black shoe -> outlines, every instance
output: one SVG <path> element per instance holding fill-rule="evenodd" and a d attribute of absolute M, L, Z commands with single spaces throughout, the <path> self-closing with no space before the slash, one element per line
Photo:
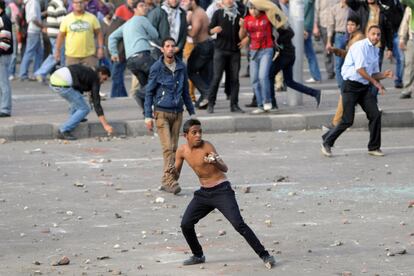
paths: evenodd
<path fill-rule="evenodd" d="M 209 104 L 207 108 L 207 113 L 211 113 L 210 114 L 214 113 L 214 106 L 211 104 Z"/>
<path fill-rule="evenodd" d="M 321 91 L 319 90 L 317 90 L 317 94 L 316 94 L 315 98 L 317 105 L 317 109 L 319 107 L 321 99 Z"/>
<path fill-rule="evenodd" d="M 328 145 L 324 143 L 322 143 L 321 146 L 321 151 L 323 155 L 327 157 L 331 157 L 332 156 L 331 147 Z"/>
<path fill-rule="evenodd" d="M 239 113 L 246 113 L 237 105 L 233 105 L 230 107 L 230 111 L 232 112 Z"/>
<path fill-rule="evenodd" d="M 403 87 L 403 84 L 401 83 L 396 83 L 395 86 L 395 88 L 400 89 L 404 88 Z"/>
<path fill-rule="evenodd" d="M 12 115 L 5 113 L 0 113 L 0 117 L 9 117 Z"/>
<path fill-rule="evenodd" d="M 250 102 L 252 103 L 246 104 L 245 103 L 245 107 L 251 108 L 258 107 L 256 102 L 254 101 Z"/>
<path fill-rule="evenodd" d="M 264 263 L 266 268 L 270 269 L 275 266 L 276 262 L 273 256 L 269 255 L 262 258 L 262 259 Z"/>
<path fill-rule="evenodd" d="M 84 123 L 82 122 L 87 122 L 89 120 L 86 118 L 84 118 L 79 122 Z"/>
<path fill-rule="evenodd" d="M 76 140 L 78 139 L 74 136 L 68 131 L 63 132 L 63 134 L 59 129 L 57 136 L 58 139 L 65 140 Z"/>
<path fill-rule="evenodd" d="M 204 255 L 200 257 L 194 256 L 194 255 L 192 256 L 188 259 L 183 262 L 184 267 L 185 266 L 189 265 L 193 265 L 203 263 L 205 263 L 205 257 Z"/>
<path fill-rule="evenodd" d="M 411 94 L 408 94 L 402 93 L 400 97 L 400 99 L 407 99 L 411 98 Z"/>
<path fill-rule="evenodd" d="M 330 74 L 328 75 L 328 79 L 334 79 L 335 77 L 335 73 Z"/>

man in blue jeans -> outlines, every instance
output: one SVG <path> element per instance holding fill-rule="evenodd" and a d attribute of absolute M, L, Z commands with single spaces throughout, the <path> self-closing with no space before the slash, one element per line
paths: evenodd
<path fill-rule="evenodd" d="M 0 65 L 0 117 L 10 117 L 11 111 L 12 100 L 11 89 L 9 78 L 8 70 L 13 50 L 12 24 L 5 12 L 5 2 L 2 0 L 0 0 Z"/>
<path fill-rule="evenodd" d="M 101 84 L 107 80 L 110 76 L 110 72 L 108 68 L 104 66 L 99 67 L 95 70 L 86 66 L 78 64 L 75 64 L 60 68 L 53 73 L 50 78 L 50 87 L 70 104 L 70 116 L 68 120 L 60 126 L 57 137 L 60 139 L 69 140 L 76 140 L 76 137 L 72 135 L 71 131 L 77 127 L 90 111 L 90 108 L 84 99 L 83 94 L 84 92 L 91 91 L 91 97 L 93 106 L 101 124 L 105 130 L 109 135 L 113 133 L 113 129 L 106 120 L 100 101 L 100 97 L 99 93 Z"/>
<path fill-rule="evenodd" d="M 28 22 L 27 39 L 25 51 L 20 65 L 20 71 L 19 76 L 22 81 L 29 79 L 34 80 L 33 77 L 29 77 L 29 67 L 32 60 L 34 60 L 33 73 L 40 68 L 42 62 L 43 56 L 42 35 L 41 31 L 43 27 L 41 16 L 40 3 L 36 0 L 29 0 L 25 2 L 26 21 Z"/>
<path fill-rule="evenodd" d="M 189 204 L 183 216 L 181 224 L 182 232 L 194 255 L 184 261 L 183 265 L 193 265 L 205 262 L 205 257 L 201 246 L 198 241 L 194 227 L 196 223 L 217 208 L 244 238 L 255 252 L 262 260 L 268 269 L 272 268 L 275 264 L 275 260 L 264 247 L 251 229 L 244 221 L 240 213 L 233 189 L 225 174 L 229 169 L 222 159 L 217 153 L 215 147 L 209 142 L 202 139 L 201 122 L 195 119 L 191 119 L 184 122 L 183 130 L 187 143 L 179 147 L 176 154 L 175 165 L 169 169 L 178 181 L 184 159 L 198 176 L 201 186 L 199 190 L 195 191 L 193 199 Z"/>

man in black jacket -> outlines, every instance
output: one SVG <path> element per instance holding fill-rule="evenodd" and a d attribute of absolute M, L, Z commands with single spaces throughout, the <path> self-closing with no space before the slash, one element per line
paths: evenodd
<path fill-rule="evenodd" d="M 67 101 L 70 103 L 70 117 L 65 123 L 60 126 L 57 137 L 60 139 L 71 140 L 76 140 L 71 131 L 76 128 L 79 124 L 86 116 L 90 112 L 90 108 L 84 99 L 83 94 L 84 92 L 91 91 L 91 98 L 96 113 L 103 127 L 108 134 L 113 134 L 113 129 L 106 120 L 100 101 L 100 97 L 99 93 L 101 84 L 107 80 L 110 76 L 110 72 L 108 68 L 104 66 L 99 67 L 95 70 L 86 66 L 78 64 L 75 64 L 60 68 L 53 73 L 50 78 L 50 84 L 51 88 Z"/>
<path fill-rule="evenodd" d="M 210 86 L 209 93 L 208 113 L 214 113 L 214 107 L 217 97 L 217 93 L 224 69 L 226 71 L 226 75 L 229 79 L 225 81 L 230 83 L 230 111 L 233 112 L 243 113 L 244 111 L 238 106 L 239 86 L 240 54 L 239 21 L 244 12 L 245 7 L 241 2 L 235 3 L 235 0 L 222 0 L 223 8 L 216 11 L 213 15 L 209 26 L 210 34 L 217 34 L 217 37 L 215 41 L 214 58 L 214 69 L 213 78 Z"/>
<path fill-rule="evenodd" d="M 11 56 L 13 52 L 12 25 L 10 20 L 7 16 L 5 12 L 5 2 L 2 0 L 0 0 L 0 117 L 10 117 L 11 111 L 12 98 L 11 93 L 11 88 L 8 76 L 8 68 L 11 60 Z"/>
<path fill-rule="evenodd" d="M 177 58 L 182 58 L 184 48 L 187 36 L 187 25 L 186 13 L 179 5 L 181 0 L 166 0 L 160 5 L 150 11 L 147 16 L 152 25 L 158 30 L 159 36 L 157 43 L 160 44 L 165 38 L 170 37 L 174 38 L 177 44 L 175 49 Z M 159 56 L 161 54 L 157 49 Z"/>
<path fill-rule="evenodd" d="M 381 41 L 377 47 L 381 49 L 379 53 L 380 57 L 379 60 L 380 70 L 381 68 L 385 50 L 385 47 L 387 47 L 387 51 L 384 55 L 388 58 L 391 58 L 393 49 L 393 33 L 390 19 L 386 15 L 385 10 L 383 5 L 380 5 L 378 0 L 346 0 L 347 4 L 350 8 L 360 19 L 360 29 L 367 37 L 367 33 L 370 26 L 375 25 L 380 26 L 381 34 Z"/>

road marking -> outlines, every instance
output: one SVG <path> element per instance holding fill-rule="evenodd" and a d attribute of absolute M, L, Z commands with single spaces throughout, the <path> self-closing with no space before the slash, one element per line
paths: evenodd
<path fill-rule="evenodd" d="M 104 159 L 101 163 L 100 160 L 98 160 L 102 158 L 97 158 L 95 159 L 93 158 L 89 160 L 81 160 L 61 161 L 55 162 L 56 165 L 69 165 L 74 164 L 85 165 L 94 165 L 107 163 L 116 162 L 131 162 L 150 161 L 156 161 L 164 159 L 161 157 L 154 157 L 152 158 L 135 158 L 115 159 Z"/>
<path fill-rule="evenodd" d="M 232 184 L 233 188 L 240 187 L 248 187 L 246 186 L 255 187 L 276 186 L 278 186 L 298 185 L 300 183 L 298 182 L 269 182 L 267 183 L 258 183 L 238 184 Z M 116 191 L 122 194 L 137 193 L 141 193 L 153 191 L 159 191 L 159 189 L 155 190 L 150 188 L 145 188 L 141 189 L 123 190 Z M 190 186 L 188 187 L 181 187 L 183 191 L 184 190 L 194 190 L 200 188 L 200 186 Z"/>

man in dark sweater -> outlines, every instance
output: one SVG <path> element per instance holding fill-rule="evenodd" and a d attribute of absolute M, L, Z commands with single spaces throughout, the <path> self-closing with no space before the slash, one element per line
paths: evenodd
<path fill-rule="evenodd" d="M 2 0 L 0 0 L 0 117 L 10 117 L 11 111 L 12 98 L 11 93 L 11 88 L 8 76 L 8 68 L 11 60 L 11 56 L 13 52 L 12 25 L 10 20 L 7 16 L 5 12 L 5 2 Z"/>
<path fill-rule="evenodd" d="M 65 123 L 60 126 L 58 134 L 58 139 L 72 140 L 76 140 L 71 131 L 77 127 L 90 111 L 90 108 L 84 99 L 83 94 L 84 92 L 91 91 L 91 97 L 94 109 L 103 127 L 108 134 L 113 134 L 113 129 L 106 120 L 100 101 L 100 97 L 99 93 L 100 89 L 100 85 L 110 77 L 110 72 L 108 68 L 104 66 L 99 67 L 95 70 L 86 66 L 78 64 L 74 64 L 59 69 L 52 74 L 50 78 L 50 84 L 51 88 L 67 101 L 70 103 L 70 117 Z"/>
<path fill-rule="evenodd" d="M 241 2 L 235 3 L 234 0 L 222 0 L 223 8 L 218 10 L 214 13 L 209 26 L 210 34 L 217 34 L 217 38 L 215 42 L 214 59 L 214 70 L 213 79 L 210 87 L 209 94 L 208 113 L 214 113 L 214 107 L 221 78 L 224 70 L 226 70 L 226 75 L 230 78 L 225 80 L 230 83 L 230 111 L 242 113 L 245 112 L 239 107 L 238 102 L 239 88 L 240 52 L 240 39 L 238 34 L 240 28 L 239 21 L 244 12 L 245 7 Z"/>

